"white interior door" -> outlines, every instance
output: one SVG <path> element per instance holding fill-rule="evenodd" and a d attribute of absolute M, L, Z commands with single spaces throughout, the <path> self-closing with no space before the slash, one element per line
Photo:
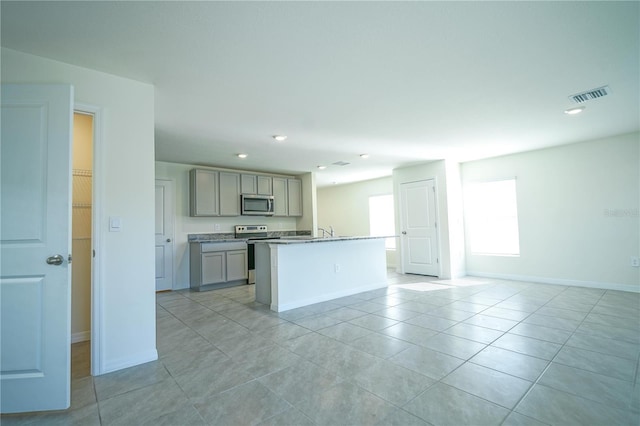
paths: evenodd
<path fill-rule="evenodd" d="M 435 198 L 435 183 L 433 179 L 401 184 L 401 236 L 403 272 L 435 276 L 439 275 L 437 227 L 437 214 Z"/>
<path fill-rule="evenodd" d="M 155 193 L 155 232 L 156 238 L 155 247 L 156 269 L 156 291 L 171 290 L 173 287 L 173 267 L 174 239 L 173 235 L 174 213 L 174 189 L 172 181 L 162 180 L 156 180 Z"/>
<path fill-rule="evenodd" d="M 70 404 L 71 284 L 68 258 L 71 246 L 70 226 L 71 222 L 71 154 L 73 91 L 71 86 L 40 86 L 2 85 L 1 138 L 1 226 L 0 233 L 1 269 L 0 283 L 1 309 L 0 363 L 1 407 L 2 413 L 67 409 Z"/>

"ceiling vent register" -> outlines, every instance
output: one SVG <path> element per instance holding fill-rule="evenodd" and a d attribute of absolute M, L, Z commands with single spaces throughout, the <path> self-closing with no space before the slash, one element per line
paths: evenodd
<path fill-rule="evenodd" d="M 582 103 L 609 95 L 611 93 L 611 89 L 607 85 L 599 88 L 593 89 L 580 93 L 569 96 L 569 99 L 575 103 Z"/>
<path fill-rule="evenodd" d="M 331 163 L 334 165 L 341 166 L 345 166 L 350 164 L 350 163 L 342 161 L 338 161 L 338 162 Z"/>

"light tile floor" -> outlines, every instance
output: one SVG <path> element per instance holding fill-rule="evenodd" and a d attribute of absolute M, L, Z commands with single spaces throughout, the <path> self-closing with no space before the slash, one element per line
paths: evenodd
<path fill-rule="evenodd" d="M 85 343 L 73 345 L 72 408 L 64 412 L 1 417 L 2 424 L 161 425 L 520 425 L 640 425 L 640 294 L 499 280 L 472 278 L 445 281 L 419 276 L 390 274 L 388 287 L 277 314 L 254 301 L 254 285 L 197 293 L 189 290 L 157 294 L 157 331 L 158 361 L 97 377 L 89 376 L 89 345 Z"/>

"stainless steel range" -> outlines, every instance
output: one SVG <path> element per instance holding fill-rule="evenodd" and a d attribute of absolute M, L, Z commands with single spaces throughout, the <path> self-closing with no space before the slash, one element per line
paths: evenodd
<path fill-rule="evenodd" d="M 277 237 L 269 237 L 267 227 L 266 225 L 237 225 L 235 228 L 235 238 L 247 240 L 248 270 L 248 284 L 255 284 L 255 246 L 252 241 L 263 239 L 268 239 L 279 238 Z"/>

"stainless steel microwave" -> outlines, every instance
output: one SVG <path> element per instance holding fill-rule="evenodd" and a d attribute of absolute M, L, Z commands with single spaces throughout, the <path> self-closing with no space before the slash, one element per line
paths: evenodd
<path fill-rule="evenodd" d="M 269 195 L 241 194 L 241 214 L 244 215 L 268 216 L 274 214 L 274 197 Z"/>

